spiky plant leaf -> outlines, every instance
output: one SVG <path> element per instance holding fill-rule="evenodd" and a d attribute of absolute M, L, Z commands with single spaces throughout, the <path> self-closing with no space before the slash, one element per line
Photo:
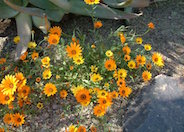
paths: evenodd
<path fill-rule="evenodd" d="M 0 18 L 2 19 L 15 17 L 19 12 L 15 10 L 10 7 L 5 3 L 3 3 L 5 2 L 1 0 L 0 3 Z M 29 3 L 28 2 L 27 0 L 10 0 L 11 2 L 18 5 L 25 6 Z"/>
<path fill-rule="evenodd" d="M 51 9 L 53 10 L 46 9 L 45 12 L 48 17 L 48 19 L 56 22 L 60 22 L 66 12 L 65 11 L 61 9 L 55 10 Z"/>
<path fill-rule="evenodd" d="M 28 45 L 29 40 L 30 42 L 31 36 L 32 24 L 31 17 L 30 15 L 22 13 L 18 13 L 20 14 L 15 17 L 17 29 L 17 33 L 19 37 L 20 35 L 21 40 L 20 38 L 20 43 L 17 44 L 15 56 L 15 61 L 18 60 L 23 53 L 26 52 Z"/>
<path fill-rule="evenodd" d="M 44 33 L 46 34 L 48 31 L 50 27 L 50 23 L 47 18 L 43 18 L 35 16 L 32 16 L 33 24 L 38 28 Z"/>
<path fill-rule="evenodd" d="M 134 0 L 103 0 L 104 3 L 111 7 L 118 8 L 123 8 L 129 6 L 132 2 Z"/>
<path fill-rule="evenodd" d="M 30 3 L 35 6 L 43 9 L 53 10 L 54 9 L 59 9 L 59 7 L 55 5 L 48 0 L 29 0 Z"/>
<path fill-rule="evenodd" d="M 16 4 L 11 2 L 12 1 L 4 0 L 5 3 L 10 7 L 15 10 L 19 12 L 22 12 L 33 16 L 44 17 L 45 17 L 45 13 L 44 10 L 37 8 L 33 8 L 25 7 L 17 5 Z"/>
<path fill-rule="evenodd" d="M 109 19 L 129 19 L 134 18 L 138 16 L 140 16 L 140 14 L 129 13 L 123 12 L 123 11 L 111 8 L 103 4 L 99 4 L 101 5 L 96 5 L 96 9 L 95 7 L 93 15 L 96 16 L 94 17 Z M 72 0 L 69 1 L 69 5 L 66 7 L 64 7 L 63 3 L 59 0 L 49 0 L 58 6 L 62 8 L 66 8 L 63 10 L 65 10 L 72 13 L 82 15 L 90 16 L 92 12 L 92 7 L 84 3 L 84 1 L 80 1 Z"/>

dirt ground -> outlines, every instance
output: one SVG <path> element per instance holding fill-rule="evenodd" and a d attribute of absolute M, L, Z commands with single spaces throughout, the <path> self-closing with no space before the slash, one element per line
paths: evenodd
<path fill-rule="evenodd" d="M 184 76 L 184 4 L 183 0 L 166 0 L 168 1 L 153 4 L 147 8 L 141 9 L 144 13 L 142 16 L 132 20 L 130 20 L 129 26 L 133 29 L 138 33 L 142 34 L 146 29 L 147 23 L 152 22 L 155 24 L 155 29 L 148 34 L 143 37 L 144 42 L 152 44 L 153 50 L 160 52 L 163 54 L 165 62 L 165 66 L 163 71 L 160 72 L 172 76 Z M 16 25 L 14 20 L 10 20 L 0 21 L 0 56 L 3 56 L 9 52 L 13 51 L 15 49 L 15 45 L 12 42 L 13 37 L 16 36 Z M 54 23 L 51 25 L 57 25 L 61 26 L 63 31 L 68 34 L 72 34 L 73 30 L 78 27 L 81 31 L 87 35 L 89 34 L 88 29 L 92 28 L 92 23 L 89 17 L 70 15 L 66 15 L 68 16 L 64 17 L 61 23 Z M 111 29 L 115 30 L 119 27 L 124 24 L 124 20 L 102 20 L 103 24 L 103 28 L 101 29 L 101 33 L 105 36 L 109 33 Z M 120 129 L 122 125 L 121 119 L 123 117 L 119 115 L 119 111 L 118 114 L 113 116 L 117 118 L 114 122 Z M 36 40 L 38 41 L 43 38 L 44 34 L 38 30 L 34 28 L 36 32 Z M 88 36 L 89 41 L 92 42 L 91 36 Z M 121 113 L 123 116 L 123 109 Z M 116 113 L 116 110 L 112 111 Z M 115 130 L 118 132 L 121 130 Z M 60 126 L 55 126 L 58 127 Z"/>

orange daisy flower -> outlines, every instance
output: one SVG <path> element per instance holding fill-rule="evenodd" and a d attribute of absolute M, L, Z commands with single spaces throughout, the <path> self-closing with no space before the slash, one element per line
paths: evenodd
<path fill-rule="evenodd" d="M 86 132 L 86 128 L 83 126 L 79 126 L 77 130 L 77 132 Z"/>
<path fill-rule="evenodd" d="M 38 76 L 36 79 L 36 83 L 37 81 L 39 83 L 41 80 L 40 76 L 39 78 Z"/>
<path fill-rule="evenodd" d="M 82 55 L 82 49 L 79 44 L 75 43 L 71 43 L 69 47 L 69 45 L 67 45 L 66 51 L 69 58 L 74 58 Z"/>
<path fill-rule="evenodd" d="M 116 64 L 114 60 L 110 59 L 111 60 L 107 60 L 105 63 L 105 67 L 108 71 L 112 71 L 116 69 Z"/>
<path fill-rule="evenodd" d="M 145 71 L 142 73 L 142 77 L 145 82 L 149 81 L 151 79 L 152 75 L 149 71 Z"/>
<path fill-rule="evenodd" d="M 149 70 L 151 70 L 152 66 L 151 63 L 147 63 L 146 68 Z"/>
<path fill-rule="evenodd" d="M 57 45 L 58 44 L 60 39 L 58 35 L 54 34 L 49 34 L 48 41 L 49 44 L 52 45 Z"/>
<path fill-rule="evenodd" d="M 4 64 L 6 62 L 6 58 L 0 58 L 0 64 Z"/>
<path fill-rule="evenodd" d="M 57 91 L 57 89 L 55 85 L 51 83 L 47 83 L 44 88 L 44 94 L 48 96 L 48 97 L 51 96 L 55 95 Z"/>
<path fill-rule="evenodd" d="M 49 29 L 50 34 L 54 34 L 59 36 L 60 37 L 62 32 L 61 28 L 59 26 L 55 26 L 51 28 L 50 27 L 50 31 Z"/>
<path fill-rule="evenodd" d="M 97 132 L 97 128 L 95 126 L 91 126 L 90 129 L 91 132 Z"/>
<path fill-rule="evenodd" d="M 129 55 L 131 51 L 130 47 L 128 46 L 124 46 L 122 50 L 124 54 Z"/>
<path fill-rule="evenodd" d="M 23 73 L 19 72 L 15 74 L 15 76 L 18 82 L 17 83 L 17 87 L 19 91 L 24 85 L 25 87 L 27 80 L 24 76 Z"/>
<path fill-rule="evenodd" d="M 75 95 L 77 102 L 79 102 L 82 106 L 86 106 L 90 103 L 91 99 L 90 93 L 87 89 L 83 88 L 84 89 L 81 89 L 76 92 L 76 97 Z"/>
<path fill-rule="evenodd" d="M 151 21 L 148 25 L 148 26 L 150 29 L 154 29 L 155 27 L 153 23 Z"/>
<path fill-rule="evenodd" d="M 99 105 L 100 105 L 105 108 L 106 108 L 112 105 L 112 100 L 109 98 L 104 98 L 102 97 L 98 99 L 98 101 Z"/>
<path fill-rule="evenodd" d="M 13 115 L 13 125 L 18 127 L 23 125 L 25 121 L 24 118 L 24 116 L 19 113 L 17 113 Z"/>
<path fill-rule="evenodd" d="M 105 108 L 100 105 L 96 105 L 93 109 L 94 115 L 98 117 L 104 116 L 104 115 L 106 112 Z"/>
<path fill-rule="evenodd" d="M 103 24 L 102 23 L 101 21 L 97 21 L 95 22 L 94 23 L 94 28 L 97 28 L 95 29 L 101 28 Z"/>
<path fill-rule="evenodd" d="M 64 99 L 66 98 L 68 94 L 66 90 L 61 90 L 60 93 L 60 97 Z"/>
<path fill-rule="evenodd" d="M 118 79 L 117 84 L 119 87 L 126 86 L 126 83 L 124 79 Z"/>
<path fill-rule="evenodd" d="M 145 56 L 137 55 L 136 57 L 136 61 L 138 65 L 144 66 L 146 62 L 146 60 Z"/>
<path fill-rule="evenodd" d="M 119 95 L 123 97 L 123 98 L 128 97 L 129 97 L 130 93 L 131 95 L 132 89 L 128 87 L 120 87 L 119 90 Z"/>
<path fill-rule="evenodd" d="M 130 60 L 132 58 L 128 55 L 126 55 L 125 54 L 124 59 L 126 62 Z"/>
<path fill-rule="evenodd" d="M 12 124 L 13 122 L 13 115 L 11 114 L 5 114 L 3 118 L 4 123 L 7 124 Z"/>
<path fill-rule="evenodd" d="M 121 42 L 123 45 L 126 41 L 126 38 L 125 37 L 121 32 L 120 37 Z"/>
<path fill-rule="evenodd" d="M 114 99 L 118 98 L 118 92 L 114 91 L 110 93 L 111 98 Z"/>
<path fill-rule="evenodd" d="M 39 53 L 38 53 L 34 51 L 31 56 L 33 60 L 35 60 L 39 57 Z"/>

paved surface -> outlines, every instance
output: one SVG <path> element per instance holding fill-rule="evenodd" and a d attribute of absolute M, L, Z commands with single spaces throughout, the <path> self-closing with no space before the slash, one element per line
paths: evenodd
<path fill-rule="evenodd" d="M 123 122 L 124 128 L 123 128 L 125 132 L 184 132 L 184 78 L 178 77 L 177 78 L 165 76 L 166 75 L 160 75 L 156 77 L 154 82 L 153 82 L 149 85 L 145 87 L 144 88 L 140 95 L 137 97 L 135 101 L 131 102 L 131 105 L 129 106 L 124 118 Z"/>

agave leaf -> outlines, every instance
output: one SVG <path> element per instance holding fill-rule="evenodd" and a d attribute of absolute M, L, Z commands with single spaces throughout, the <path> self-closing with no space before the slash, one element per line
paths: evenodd
<path fill-rule="evenodd" d="M 150 2 L 150 0 L 103 0 L 105 4 L 106 4 L 112 7 L 117 8 L 123 8 L 128 6 L 135 7 L 144 7 L 149 6 Z"/>
<path fill-rule="evenodd" d="M 103 0 L 104 3 L 111 7 L 118 8 L 123 8 L 129 6 L 132 2 L 134 0 Z"/>
<path fill-rule="evenodd" d="M 94 14 L 93 14 L 95 17 L 109 19 L 129 19 L 134 18 L 138 16 L 140 16 L 140 14 L 128 13 L 115 9 L 113 9 L 103 4 L 100 4 L 99 6 L 98 4 L 94 10 Z M 84 1 L 80 1 L 72 0 L 69 1 L 69 5 L 66 9 L 66 7 L 63 8 L 64 5 L 63 4 L 61 1 L 62 0 L 50 0 L 50 1 L 67 11 L 72 13 L 77 14 L 83 15 L 90 16 L 92 12 L 91 6 L 84 3 Z"/>
<path fill-rule="evenodd" d="M 150 0 L 133 0 L 133 1 L 130 6 L 133 7 L 142 7 L 140 8 L 145 7 L 149 6 L 150 2 Z"/>
<path fill-rule="evenodd" d="M 48 0 L 57 6 L 61 8 L 66 11 L 69 11 L 70 7 L 71 9 L 72 7 L 69 1 L 69 0 Z M 79 2 L 79 1 L 78 0 L 78 2 Z"/>
<path fill-rule="evenodd" d="M 111 8 L 103 4 L 99 4 L 101 5 L 97 5 L 94 11 L 94 16 L 99 18 L 112 19 L 129 19 L 134 18 L 138 16 L 139 16 L 139 14 L 129 13 L 116 9 Z M 86 4 L 83 1 L 79 2 L 74 1 L 76 0 L 71 0 L 72 8 L 71 7 L 70 12 L 78 14 L 86 15 L 90 15 L 91 13 L 90 14 L 91 8 L 92 7 Z"/>
<path fill-rule="evenodd" d="M 33 24 L 38 28 L 44 33 L 46 34 L 48 31 L 50 27 L 50 23 L 47 18 L 43 18 L 35 16 L 32 16 Z"/>
<path fill-rule="evenodd" d="M 19 42 L 16 48 L 15 58 L 15 62 L 17 60 L 19 60 L 20 56 L 25 52 L 26 52 L 28 46 L 28 42 L 29 42 L 31 38 L 31 34 L 32 26 L 31 16 L 30 16 L 27 14 L 21 13 L 15 17 L 17 27 L 17 31 L 18 37 L 19 35 L 21 39 L 20 40 L 20 44 Z"/>
<path fill-rule="evenodd" d="M 2 19 L 15 17 L 19 12 L 15 10 L 10 7 L 5 3 L 2 1 L 0 1 L 0 18 Z M 12 0 L 10 1 L 18 5 L 25 6 L 29 3 L 28 2 L 27 0 Z"/>
<path fill-rule="evenodd" d="M 60 22 L 62 18 L 66 12 L 64 10 L 60 9 L 56 10 L 52 10 L 46 9 L 45 12 L 47 15 L 49 20 L 55 21 L 56 22 Z"/>
<path fill-rule="evenodd" d="M 54 9 L 61 9 L 55 5 L 48 0 L 29 0 L 30 3 L 35 6 L 43 9 L 53 10 Z"/>
<path fill-rule="evenodd" d="M 34 8 L 24 7 L 17 5 L 7 0 L 4 0 L 5 3 L 13 9 L 20 12 L 28 14 L 33 16 L 44 17 L 45 17 L 45 13 L 44 10 L 38 8 Z"/>

